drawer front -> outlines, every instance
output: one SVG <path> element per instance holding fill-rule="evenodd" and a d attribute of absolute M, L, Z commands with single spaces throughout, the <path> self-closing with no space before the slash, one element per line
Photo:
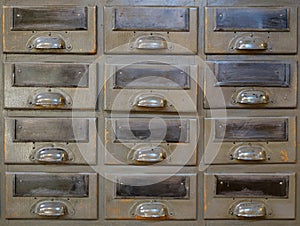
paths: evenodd
<path fill-rule="evenodd" d="M 196 192 L 196 174 L 185 174 L 165 175 L 153 174 L 149 175 L 145 174 L 142 175 L 134 174 L 130 176 L 119 174 L 117 175 L 108 175 L 109 181 L 107 179 L 105 186 L 106 201 L 105 216 L 106 219 L 122 219 L 155 220 L 196 219 L 196 201 L 197 197 Z"/>
<path fill-rule="evenodd" d="M 70 219 L 97 219 L 97 186 L 98 188 L 97 175 L 94 173 L 36 173 L 10 172 L 6 174 L 6 180 L 7 188 L 6 193 L 7 202 L 6 211 L 6 218 L 9 219 L 55 219 L 59 220 Z"/>
<path fill-rule="evenodd" d="M 221 108 L 226 106 L 226 108 L 295 108 L 297 105 L 297 63 L 292 61 L 288 62 L 274 61 L 237 61 L 216 61 L 212 62 L 208 62 L 211 71 L 205 75 L 205 98 L 204 108 Z M 218 101 L 207 101 L 214 97 L 217 89 L 221 89 L 225 103 Z"/>
<path fill-rule="evenodd" d="M 197 8 L 191 7 L 176 7 L 142 6 L 125 6 L 121 7 L 104 7 L 105 35 L 105 53 L 132 54 L 197 54 L 197 24 L 198 12 Z M 189 39 L 189 43 L 185 41 Z"/>
<path fill-rule="evenodd" d="M 207 207 L 204 213 L 204 219 L 238 219 L 242 220 L 259 219 L 295 219 L 295 173 L 211 173 L 206 173 L 204 177 L 205 189 L 204 202 Z"/>
<path fill-rule="evenodd" d="M 206 12 L 205 53 L 210 54 L 276 54 L 280 53 L 293 54 L 297 53 L 297 7 L 212 7 L 206 7 Z M 288 46 L 281 40 L 288 40 L 289 44 Z"/>
<path fill-rule="evenodd" d="M 217 164 L 264 163 L 296 163 L 296 117 L 251 117 L 249 118 L 226 118 L 228 119 L 219 118 L 205 119 L 205 142 L 206 146 L 205 155 L 205 160 L 206 164 Z"/>
<path fill-rule="evenodd" d="M 92 54 L 96 53 L 96 6 L 73 6 L 61 5 L 59 6 L 29 6 L 3 6 L 4 21 L 3 42 L 4 44 L 3 51 L 9 53 L 78 53 L 87 53 Z"/>
<path fill-rule="evenodd" d="M 106 65 L 106 76 L 105 99 L 105 110 L 122 111 L 140 111 L 147 112 L 151 111 L 160 112 L 197 112 L 197 65 L 175 65 L 150 62 L 139 63 L 135 63 L 127 65 Z"/>
<path fill-rule="evenodd" d="M 105 146 L 106 150 L 105 155 L 105 164 L 123 164 L 146 165 L 152 164 L 173 165 L 196 165 L 197 135 L 197 119 L 181 118 L 113 118 L 106 118 L 106 125 Z"/>
<path fill-rule="evenodd" d="M 96 164 L 96 119 L 92 118 L 23 118 L 5 118 L 5 163 L 11 163 L 44 164 Z"/>
<path fill-rule="evenodd" d="M 96 77 L 96 65 L 80 63 L 82 64 L 70 63 L 5 63 L 4 69 L 5 83 L 4 103 L 5 108 L 12 109 L 95 109 L 97 96 Z"/>

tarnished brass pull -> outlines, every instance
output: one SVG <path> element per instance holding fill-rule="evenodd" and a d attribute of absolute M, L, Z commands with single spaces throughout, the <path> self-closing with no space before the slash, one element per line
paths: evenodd
<path fill-rule="evenodd" d="M 34 39 L 32 43 L 28 48 L 43 49 L 65 49 L 66 47 L 65 41 L 62 38 L 58 37 L 39 37 L 35 39 Z"/>
<path fill-rule="evenodd" d="M 165 100 L 162 96 L 156 95 L 143 95 L 138 97 L 137 97 L 134 104 L 137 107 L 154 108 L 165 108 L 167 103 L 166 98 Z"/>
<path fill-rule="evenodd" d="M 143 203 L 137 206 L 136 208 L 135 215 L 142 218 L 156 218 L 167 217 L 168 215 L 168 211 L 166 205 L 162 203 L 156 202 L 149 202 L 147 203 Z"/>
<path fill-rule="evenodd" d="M 243 90 L 237 94 L 236 100 L 235 102 L 239 104 L 268 104 L 269 102 L 269 97 L 264 91 L 254 90 Z"/>
<path fill-rule="evenodd" d="M 262 149 L 264 148 L 257 146 L 239 146 L 234 152 L 232 156 L 233 159 L 245 161 L 264 161 L 267 159 L 267 155 L 265 150 Z"/>
<path fill-rule="evenodd" d="M 258 202 L 240 202 L 234 207 L 233 214 L 237 216 L 238 217 L 252 218 L 265 217 L 267 214 L 267 212 L 265 204 Z"/>
<path fill-rule="evenodd" d="M 41 93 L 35 96 L 35 97 L 32 103 L 33 104 L 36 106 L 47 107 L 57 107 L 59 106 L 64 107 L 66 104 L 66 99 L 62 94 L 58 93 L 50 92 L 46 92 L 48 93 Z"/>
<path fill-rule="evenodd" d="M 164 149 L 160 147 L 145 147 L 143 148 L 139 148 L 134 152 L 132 160 L 137 162 L 141 162 L 150 163 L 159 162 L 163 161 L 166 157 L 166 153 Z"/>
<path fill-rule="evenodd" d="M 244 37 L 238 38 L 235 45 L 235 49 L 238 50 L 250 50 L 248 51 L 256 50 L 263 51 L 268 49 L 268 44 L 260 38 L 256 37 L 246 36 Z"/>
<path fill-rule="evenodd" d="M 39 203 L 35 206 L 34 213 L 40 216 L 53 217 L 55 217 L 64 216 L 68 214 L 68 210 L 67 206 L 63 203 L 59 201 L 43 201 Z"/>
<path fill-rule="evenodd" d="M 133 46 L 133 48 L 138 49 L 155 50 L 164 49 L 168 49 L 168 44 L 166 39 L 162 37 L 153 35 L 149 35 L 145 36 L 142 36 L 137 39 L 136 40 Z"/>
<path fill-rule="evenodd" d="M 62 148 L 50 147 L 46 147 L 37 151 L 33 157 L 32 155 L 32 159 L 36 161 L 50 163 L 61 163 L 65 162 L 70 161 L 70 158 L 68 152 Z"/>

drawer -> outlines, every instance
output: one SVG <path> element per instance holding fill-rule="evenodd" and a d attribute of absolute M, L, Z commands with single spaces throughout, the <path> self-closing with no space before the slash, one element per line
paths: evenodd
<path fill-rule="evenodd" d="M 197 135 L 197 127 L 198 129 L 197 119 L 189 118 L 168 118 L 145 117 L 141 118 L 106 118 L 105 131 L 105 146 L 106 150 L 105 155 L 105 164 L 123 164 L 146 165 L 152 164 L 173 165 L 196 165 Z"/>
<path fill-rule="evenodd" d="M 105 36 L 105 52 L 115 54 L 197 54 L 198 9 L 195 7 L 173 7 L 151 6 L 119 6 L 117 7 L 104 7 L 104 14 Z"/>
<path fill-rule="evenodd" d="M 241 117 L 239 118 L 205 118 L 205 139 L 206 151 L 204 158 L 206 164 L 224 164 L 269 163 L 296 163 L 296 117 Z"/>
<path fill-rule="evenodd" d="M 24 164 L 96 164 L 96 118 L 26 118 L 18 117 L 16 118 L 5 118 L 5 143 L 4 147 L 5 153 L 5 163 Z"/>
<path fill-rule="evenodd" d="M 297 7 L 206 7 L 206 13 L 205 52 L 209 54 L 293 54 L 297 53 Z M 283 42 L 282 40 L 287 40 L 287 42 Z"/>
<path fill-rule="evenodd" d="M 169 174 L 131 174 L 130 176 L 123 174 L 119 174 L 115 175 L 108 175 L 109 180 L 106 181 L 105 186 L 106 205 L 105 210 L 105 219 L 112 219 L 161 220 L 190 219 L 196 219 L 196 205 L 197 199 L 196 186 L 196 174 L 177 174 L 173 175 Z"/>
<path fill-rule="evenodd" d="M 4 104 L 5 108 L 14 109 L 95 109 L 97 100 L 97 94 L 96 65 L 84 63 L 5 63 L 4 70 L 5 81 Z"/>
<path fill-rule="evenodd" d="M 149 62 L 137 63 L 126 65 L 106 65 L 105 110 L 122 111 L 138 111 L 147 112 L 151 111 L 162 112 L 197 112 L 197 65 L 174 65 L 150 61 Z"/>
<path fill-rule="evenodd" d="M 82 219 L 97 219 L 98 215 L 97 192 L 98 188 L 97 175 L 96 173 L 52 173 L 10 172 L 6 174 L 6 215 L 6 219 L 49 219 L 53 220 Z"/>
<path fill-rule="evenodd" d="M 212 61 L 207 63 L 210 66 L 211 72 L 205 74 L 205 86 L 204 90 L 205 96 L 204 107 L 207 108 L 234 108 L 296 108 L 297 104 L 297 62 L 293 61 L 226 61 Z M 218 89 L 222 91 L 224 98 L 225 99 L 219 98 L 213 101 Z"/>
<path fill-rule="evenodd" d="M 59 53 L 63 54 L 70 53 L 83 53 L 92 54 L 96 53 L 96 6 L 54 5 L 49 6 L 3 6 L 3 21 L 4 25 L 3 29 L 3 52 L 8 53 Z"/>
<path fill-rule="evenodd" d="M 204 213 L 204 219 L 232 219 L 249 220 L 254 219 L 258 220 L 271 219 L 295 219 L 295 173 L 205 173 L 204 180 L 205 185 L 204 204 L 206 207 Z"/>

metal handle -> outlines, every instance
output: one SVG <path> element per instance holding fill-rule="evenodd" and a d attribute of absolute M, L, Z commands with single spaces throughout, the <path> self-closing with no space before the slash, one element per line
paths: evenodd
<path fill-rule="evenodd" d="M 239 146 L 234 152 L 232 156 L 233 159 L 245 161 L 264 161 L 267 159 L 267 155 L 265 150 L 262 149 L 262 147 L 256 146 L 255 147 L 249 146 Z"/>
<path fill-rule="evenodd" d="M 47 107 L 54 107 L 52 106 L 59 107 L 64 107 L 66 104 L 66 99 L 62 94 L 58 93 L 49 92 L 47 93 L 41 93 L 35 96 L 35 97 L 32 103 L 33 104 L 36 106 Z"/>
<path fill-rule="evenodd" d="M 268 44 L 260 38 L 248 36 L 247 36 L 237 39 L 235 46 L 235 49 L 238 50 L 250 50 L 248 51 L 257 50 L 261 50 L 259 51 L 267 50 L 268 48 Z"/>
<path fill-rule="evenodd" d="M 168 49 L 168 44 L 166 39 L 162 37 L 153 35 L 148 35 L 150 36 L 144 36 L 140 37 L 137 39 L 136 40 L 133 47 L 137 49 L 157 50 L 162 49 Z"/>
<path fill-rule="evenodd" d="M 135 151 L 133 155 L 132 160 L 136 161 L 137 162 L 147 162 L 151 163 L 155 162 L 159 162 L 163 161 L 166 157 L 166 153 L 164 149 L 160 147 L 143 147 L 145 148 L 140 148 Z"/>
<path fill-rule="evenodd" d="M 137 206 L 135 213 L 136 216 L 143 218 L 156 218 L 167 217 L 168 215 L 168 213 L 166 205 L 162 203 L 148 202 L 150 203 L 143 203 Z"/>
<path fill-rule="evenodd" d="M 236 99 L 236 103 L 243 104 L 265 104 L 269 103 L 269 97 L 264 91 L 254 90 L 244 90 L 240 92 L 237 95 Z"/>
<path fill-rule="evenodd" d="M 38 49 L 65 49 L 66 47 L 65 41 L 62 38 L 58 37 L 39 37 L 35 39 L 34 39 L 31 44 L 28 45 L 28 48 L 33 49 L 33 48 Z"/>
<path fill-rule="evenodd" d="M 71 161 L 70 160 L 68 153 L 68 152 L 61 148 L 51 147 L 46 147 L 41 149 L 36 152 L 35 156 L 33 156 L 33 159 L 40 162 L 46 162 L 55 163 Z"/>
<path fill-rule="evenodd" d="M 239 203 L 234 207 L 233 214 L 237 216 L 238 217 L 254 218 L 261 217 L 265 217 L 267 214 L 267 212 L 265 204 L 257 202 L 242 202 L 240 203 Z"/>
<path fill-rule="evenodd" d="M 140 107 L 155 108 L 165 108 L 167 103 L 166 99 L 158 95 L 144 95 L 136 98 L 136 100 L 134 104 L 136 107 Z"/>
<path fill-rule="evenodd" d="M 55 217 L 64 216 L 68 214 L 68 210 L 67 206 L 63 203 L 58 201 L 42 201 L 36 205 L 34 212 L 35 213 L 40 216 Z"/>

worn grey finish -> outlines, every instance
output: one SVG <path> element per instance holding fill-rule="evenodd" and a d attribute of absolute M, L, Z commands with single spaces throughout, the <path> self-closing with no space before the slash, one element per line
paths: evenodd
<path fill-rule="evenodd" d="M 237 5 L 234 7 L 206 7 L 205 21 L 206 25 L 205 32 L 205 53 L 208 54 L 293 54 L 297 53 L 297 7 L 274 7 L 270 6 L 262 7 L 252 7 L 242 8 Z M 285 40 L 288 45 L 281 41 Z M 270 16 L 274 14 L 275 16 Z"/>
<path fill-rule="evenodd" d="M 259 217 L 259 219 L 294 219 L 296 214 L 295 209 L 295 173 L 229 173 L 224 172 L 220 173 L 205 173 L 204 179 L 205 181 L 205 204 L 206 208 L 204 211 L 204 219 L 255 219 L 258 217 L 250 216 L 248 217 L 236 216 L 234 212 L 234 208 L 241 203 L 261 204 L 266 210 L 265 214 Z M 222 181 L 216 179 L 230 177 L 233 181 L 238 182 L 241 178 L 245 181 L 250 181 L 243 187 L 245 190 L 243 196 L 235 192 L 236 187 L 231 187 L 229 182 L 224 181 L 223 183 L 228 183 L 228 195 L 226 194 L 219 196 L 217 192 L 219 188 L 217 183 Z M 282 190 L 286 189 L 286 196 L 281 197 L 271 196 L 267 194 L 262 197 L 256 194 L 267 191 L 265 190 L 271 185 L 275 178 L 280 178 L 279 185 L 276 186 L 282 186 Z M 264 177 L 269 179 L 264 181 L 265 185 L 260 188 L 259 183 Z M 249 189 L 253 183 L 257 183 L 253 190 Z M 272 192 L 276 192 L 276 188 L 274 185 Z M 289 211 L 283 211 L 283 209 L 289 209 Z M 236 183 L 241 185 L 242 182 Z M 229 192 L 231 188 L 232 192 Z M 251 206 L 247 207 L 251 209 Z"/>
<path fill-rule="evenodd" d="M 96 6 L 76 7 L 68 6 L 59 4 L 53 9 L 46 7 L 39 7 L 42 11 L 38 10 L 38 12 L 33 13 L 37 7 L 26 7 L 26 10 L 16 6 L 3 6 L 3 52 L 8 53 L 52 53 L 56 54 L 69 53 L 75 53 L 96 54 Z M 80 30 L 76 29 L 78 19 L 74 20 L 74 16 L 78 16 L 82 24 L 78 26 L 84 29 Z M 64 20 L 55 16 L 58 12 L 53 10 L 57 9 L 62 12 L 58 13 L 64 16 Z M 35 24 L 30 23 L 32 17 L 34 19 L 34 15 L 39 16 L 39 20 L 35 19 Z M 14 19 L 18 14 L 25 17 L 21 20 Z M 43 23 L 48 19 L 49 19 L 47 23 Z M 63 12 L 67 12 L 66 16 Z M 17 7 L 18 10 L 14 9 Z M 42 15 L 46 13 L 43 17 Z"/>
<path fill-rule="evenodd" d="M 104 14 L 105 36 L 105 52 L 115 54 L 190 54 L 194 55 L 197 51 L 197 27 L 198 9 L 194 7 L 154 7 L 150 6 L 144 7 L 139 6 L 135 7 L 129 6 L 131 7 L 104 7 Z M 140 15 L 147 20 L 141 20 L 138 15 Z M 185 41 L 189 39 L 189 43 Z"/>
<path fill-rule="evenodd" d="M 5 85 L 5 89 L 4 102 L 5 108 L 14 109 L 41 109 L 45 110 L 54 109 L 68 110 L 73 109 L 96 109 L 97 105 L 97 84 L 96 65 L 94 64 L 82 63 L 64 63 L 18 62 L 10 63 L 6 62 L 4 67 Z M 65 100 L 60 104 L 50 104 L 40 105 L 36 103 L 39 96 L 44 95 L 42 96 L 54 94 L 52 93 L 58 94 Z M 48 102 L 56 102 L 50 96 Z"/>
<path fill-rule="evenodd" d="M 5 163 L 30 164 L 96 164 L 96 120 L 92 118 L 38 118 L 5 118 L 5 144 L 4 148 L 5 152 Z M 60 150 L 64 151 L 64 155 L 68 155 L 68 158 L 55 161 L 55 156 L 56 150 Z M 46 160 L 42 161 L 39 160 L 41 153 L 39 152 L 48 150 L 48 157 Z M 52 152 L 52 160 L 49 156 Z"/>
<path fill-rule="evenodd" d="M 294 163 L 296 160 L 296 136 L 297 133 L 295 117 L 237 117 L 239 118 L 230 117 L 226 119 L 222 118 L 205 118 L 205 130 L 206 132 L 204 136 L 205 142 L 205 148 L 204 161 L 208 164 L 249 164 L 284 163 Z M 245 156 L 238 160 L 236 155 L 241 149 L 248 154 L 249 159 L 245 159 Z M 265 157 L 259 160 L 252 153 L 264 152 Z M 243 155 L 240 151 L 239 155 Z"/>
<path fill-rule="evenodd" d="M 113 56 L 105 66 L 105 77 L 106 81 L 105 86 L 104 109 L 117 112 L 117 111 L 156 112 L 196 112 L 197 110 L 198 89 L 197 85 L 198 79 L 198 67 L 194 64 L 192 59 L 183 61 L 182 63 L 176 63 L 172 59 L 157 61 L 157 59 L 149 57 L 145 61 L 140 59 L 137 57 L 132 57 L 128 63 L 123 62 L 117 63 L 120 61 L 117 57 L 115 61 Z M 164 106 L 154 108 L 150 106 L 139 107 L 138 104 L 140 98 L 145 98 L 151 101 L 155 98 L 165 103 Z"/>
<path fill-rule="evenodd" d="M 204 105 L 205 108 L 222 108 L 225 106 L 228 108 L 296 108 L 298 95 L 297 97 L 298 72 L 297 63 L 294 61 L 239 61 L 208 61 L 209 69 L 205 71 L 204 84 L 204 96 L 205 94 Z M 222 91 L 224 99 L 208 102 L 218 90 Z M 239 99 L 242 95 L 247 96 L 249 103 L 239 103 Z M 261 94 L 266 100 L 265 102 L 258 100 Z M 257 104 L 249 102 L 257 96 Z"/>
<path fill-rule="evenodd" d="M 149 211 L 146 206 L 152 203 L 158 203 L 164 206 L 165 210 L 165 215 L 156 219 L 196 219 L 196 178 L 194 174 L 177 174 L 173 177 L 173 175 L 163 174 L 145 175 L 147 174 L 134 174 L 128 177 L 130 178 L 129 184 L 140 186 L 143 185 L 150 186 L 154 196 L 157 192 L 158 195 L 154 197 L 139 196 L 123 198 L 116 196 L 115 192 L 118 192 L 119 185 L 113 182 L 114 181 L 118 181 L 118 178 L 125 178 L 129 176 L 120 174 L 112 174 L 106 176 L 113 180 L 113 181 L 106 180 L 105 186 L 106 200 L 105 219 L 129 219 L 136 220 L 134 219 L 144 220 L 148 219 L 153 220 L 153 217 L 142 217 L 137 214 L 137 208 L 144 205 L 145 211 Z M 177 186 L 174 182 L 174 179 L 179 177 L 183 178 L 187 178 L 186 183 L 186 187 L 188 195 L 184 200 L 175 196 L 180 194 L 180 189 L 175 187 L 184 188 L 181 180 L 177 181 Z M 169 192 L 175 192 L 174 197 L 161 197 L 164 191 L 163 187 L 169 185 Z M 138 180 L 131 180 L 134 176 Z M 157 185 L 161 183 L 161 187 Z M 161 191 L 159 187 L 163 188 Z"/>
<path fill-rule="evenodd" d="M 94 173 L 81 173 L 75 174 L 58 172 L 60 173 L 22 173 L 10 172 L 6 174 L 6 195 L 8 203 L 6 206 L 6 218 L 9 219 L 62 219 L 97 219 L 97 209 L 98 204 L 97 199 L 97 175 Z M 81 181 L 88 184 L 78 185 L 87 187 L 83 190 L 88 189 L 87 193 L 84 194 L 77 189 L 78 195 L 73 195 L 71 191 L 66 191 L 68 178 L 74 181 L 80 182 L 81 177 L 85 181 Z M 64 214 L 60 216 L 55 216 L 55 210 L 57 206 L 53 204 L 48 207 L 45 215 L 36 211 L 37 205 L 56 202 L 63 206 L 66 210 Z M 41 189 L 30 195 L 30 189 Z M 26 194 L 26 191 L 29 196 L 25 195 L 17 195 L 18 193 L 22 193 Z M 59 182 L 65 176 L 65 183 Z M 52 184 L 48 183 L 52 177 Z M 43 180 L 35 180 L 40 177 Z M 24 182 L 24 186 L 20 184 Z M 86 212 L 87 208 L 90 211 Z M 44 179 L 44 183 L 41 183 Z"/>
<path fill-rule="evenodd" d="M 163 119 L 145 118 L 131 118 L 128 122 L 128 118 L 118 118 L 106 119 L 106 124 L 105 149 L 106 147 L 105 160 L 106 164 L 128 164 L 147 165 L 151 164 L 170 165 L 194 165 L 196 162 L 196 151 L 197 143 L 196 143 L 198 131 L 197 120 L 193 118 L 184 118 L 180 119 L 172 118 L 161 118 Z M 165 157 L 158 162 L 136 162 L 133 157 L 135 152 L 145 150 L 149 155 L 155 148 L 159 148 Z"/>

